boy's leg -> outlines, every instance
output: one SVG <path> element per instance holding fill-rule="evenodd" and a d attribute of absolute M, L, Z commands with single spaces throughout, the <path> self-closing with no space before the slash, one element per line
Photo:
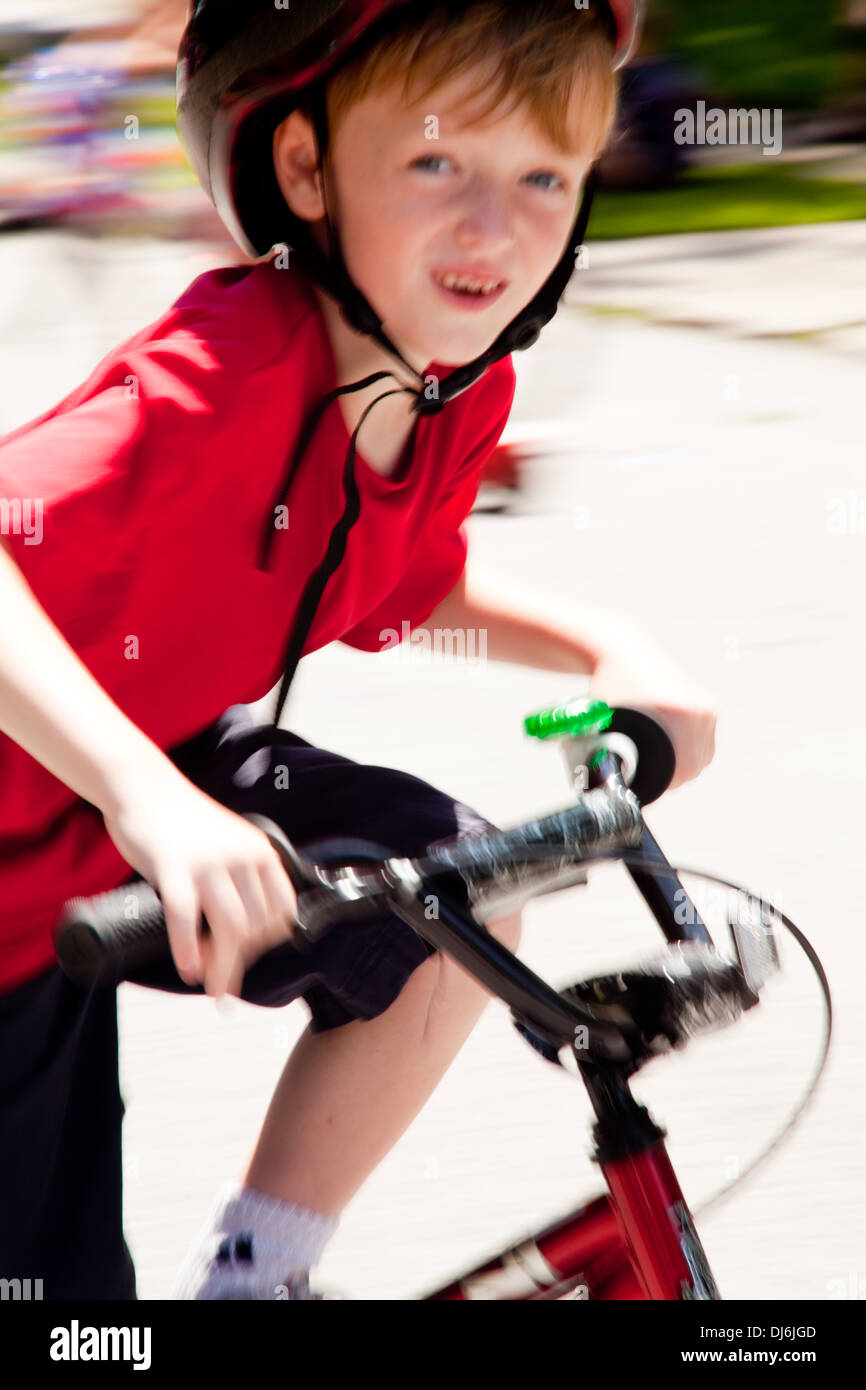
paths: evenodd
<path fill-rule="evenodd" d="M 221 1201 L 180 1276 L 181 1297 L 274 1297 L 273 1287 L 314 1266 L 340 1212 L 421 1110 L 474 1027 L 490 996 L 472 975 L 425 943 L 392 913 L 383 913 L 377 922 L 340 923 L 317 945 L 314 964 L 288 947 L 269 952 L 247 971 L 240 997 L 277 1007 L 302 994 L 313 1010 L 312 1026 L 300 1038 L 277 1085 L 256 1149 L 234 1196 Z M 396 854 L 418 854 L 434 840 L 496 828 L 465 806 L 413 776 L 387 768 L 360 765 L 267 726 L 254 727 L 245 711 L 233 709 L 175 759 L 183 771 L 212 795 L 239 812 L 254 810 L 274 820 L 300 848 L 317 839 L 347 836 L 387 845 Z M 135 970 L 126 978 L 149 986 L 189 991 L 169 964 Z M 520 917 L 514 916 L 489 924 L 489 930 L 513 950 L 519 945 Z M 260 1252 L 256 1270 L 252 1269 L 251 1246 Z"/>
<path fill-rule="evenodd" d="M 189 1299 L 309 1297 L 306 1277 L 338 1225 L 340 1214 L 425 1105 L 474 1028 L 491 995 L 451 958 L 436 953 L 415 969 L 392 1004 L 376 1018 L 355 1020 L 317 1033 L 308 1027 L 295 1044 L 274 1092 L 253 1155 L 241 1180 L 225 1190 L 181 1271 L 175 1296 Z M 489 924 L 489 931 L 515 952 L 520 942 L 521 918 L 514 916 Z M 257 1265 L 243 1262 L 258 1241 Z"/>
<path fill-rule="evenodd" d="M 242 1180 L 247 1187 L 337 1217 L 423 1108 L 475 1026 L 491 996 L 478 981 L 453 960 L 438 953 L 416 968 L 391 1006 L 376 1018 L 354 1021 L 324 1032 L 312 1033 L 309 1028 L 299 1038 L 276 1087 L 256 1148 Z M 489 924 L 489 930 L 514 952 L 519 946 L 521 918 L 514 916 Z"/>
<path fill-rule="evenodd" d="M 19 1282 L 10 1296 L 46 1300 L 135 1300 L 136 1286 L 133 1263 L 123 1235 L 121 1129 L 124 1106 L 119 1089 L 116 1002 L 114 989 L 84 990 L 67 979 L 56 966 L 0 996 L 0 1278 Z"/>

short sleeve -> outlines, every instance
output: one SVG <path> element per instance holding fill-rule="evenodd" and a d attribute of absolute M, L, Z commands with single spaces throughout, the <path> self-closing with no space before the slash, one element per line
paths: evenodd
<path fill-rule="evenodd" d="M 126 358 L 113 361 L 94 394 L 60 408 L 0 440 L 0 492 L 4 539 L 38 600 L 66 635 L 95 631 L 117 606 L 123 583 L 131 584 L 144 535 L 157 524 L 174 476 L 170 460 L 190 458 L 193 423 L 203 403 L 190 404 L 195 391 L 190 382 L 179 381 L 169 356 L 131 352 Z"/>
<path fill-rule="evenodd" d="M 442 600 L 454 589 L 465 567 L 468 551 L 468 540 L 465 523 L 476 499 L 484 466 L 498 443 L 510 415 L 515 387 L 513 368 L 509 365 L 508 384 L 492 421 L 456 472 L 420 536 L 411 565 L 395 587 L 375 610 L 341 636 L 340 641 L 360 650 L 381 651 L 386 640 L 382 633 L 387 632 L 392 646 L 425 621 Z"/>
<path fill-rule="evenodd" d="M 69 411 L 55 415 L 0 446 L 0 492 L 5 510 L 3 533 L 12 554 L 40 603 L 68 637 L 73 616 L 72 601 L 91 610 L 102 594 L 112 593 L 109 576 L 116 548 L 129 534 L 135 513 L 133 460 L 140 431 L 138 403 L 125 399 L 123 386 L 114 386 Z"/>

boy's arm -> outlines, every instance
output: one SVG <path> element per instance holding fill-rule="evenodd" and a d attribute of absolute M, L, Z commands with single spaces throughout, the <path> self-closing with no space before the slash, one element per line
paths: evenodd
<path fill-rule="evenodd" d="M 455 587 L 420 626 L 432 634 L 433 629 L 472 629 L 486 631 L 486 653 L 491 659 L 545 669 L 578 674 L 593 674 L 605 650 L 619 634 L 622 641 L 626 638 L 626 624 L 617 615 L 593 608 L 570 605 L 478 565 L 469 559 Z"/>
<path fill-rule="evenodd" d="M 104 812 L 113 810 L 129 786 L 173 769 L 169 759 L 120 709 L 97 682 L 40 605 L 12 555 L 8 541 L 0 535 L 0 729 L 76 793 Z"/>
<path fill-rule="evenodd" d="M 262 831 L 200 791 L 118 707 L 89 671 L 42 608 L 14 559 L 7 541 L 0 535 L 0 729 L 84 800 L 101 810 L 107 832 L 124 859 L 159 891 L 165 913 L 170 946 L 179 973 L 191 984 L 201 979 L 208 994 L 239 993 L 246 969 L 266 950 L 291 940 L 297 899 L 277 855 Z M 202 910 L 210 928 L 209 939 L 198 941 Z"/>

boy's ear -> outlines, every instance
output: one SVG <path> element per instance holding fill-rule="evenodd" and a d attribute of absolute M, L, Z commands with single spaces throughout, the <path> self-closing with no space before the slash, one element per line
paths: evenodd
<path fill-rule="evenodd" d="M 284 198 L 293 213 L 303 219 L 311 222 L 320 220 L 325 214 L 320 171 L 317 167 L 316 143 L 312 124 L 304 112 L 296 108 L 275 129 L 273 143 L 273 154 L 275 175 Z"/>

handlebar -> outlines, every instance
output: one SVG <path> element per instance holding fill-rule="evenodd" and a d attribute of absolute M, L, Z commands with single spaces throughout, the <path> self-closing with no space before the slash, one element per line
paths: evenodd
<path fill-rule="evenodd" d="M 634 1055 L 634 1039 L 622 1025 L 573 992 L 560 993 L 533 972 L 484 927 L 478 915 L 481 904 L 489 917 L 504 900 L 526 899 L 573 883 L 583 861 L 623 857 L 623 851 L 639 849 L 639 857 L 624 856 L 626 866 L 669 942 L 689 941 L 713 948 L 708 931 L 696 911 L 682 912 L 684 889 L 642 820 L 641 803 L 623 780 L 623 758 L 595 731 L 589 774 L 590 789 L 566 809 L 497 834 L 471 837 L 434 846 L 419 859 L 363 856 L 371 862 L 336 865 L 312 862 L 297 850 L 274 823 L 251 812 L 247 817 L 267 834 L 291 878 L 298 899 L 295 949 L 308 951 L 336 921 L 390 909 L 433 946 L 453 956 L 484 985 L 510 1005 L 515 1019 L 526 1023 L 555 1047 L 565 1046 L 582 1029 L 586 1054 L 600 1062 L 625 1062 Z M 66 905 L 55 940 L 60 967 L 77 983 L 117 985 L 131 968 L 169 952 L 165 919 L 158 892 L 145 880 L 134 880 L 96 897 L 71 899 Z M 619 710 L 641 742 L 636 764 L 655 739 L 654 767 L 667 766 L 672 777 L 673 760 L 664 753 L 667 733 L 647 716 Z M 433 894 L 438 910 L 432 917 L 425 906 Z M 455 889 L 461 886 L 470 907 L 465 907 Z M 130 917 L 130 896 L 136 905 Z"/>

